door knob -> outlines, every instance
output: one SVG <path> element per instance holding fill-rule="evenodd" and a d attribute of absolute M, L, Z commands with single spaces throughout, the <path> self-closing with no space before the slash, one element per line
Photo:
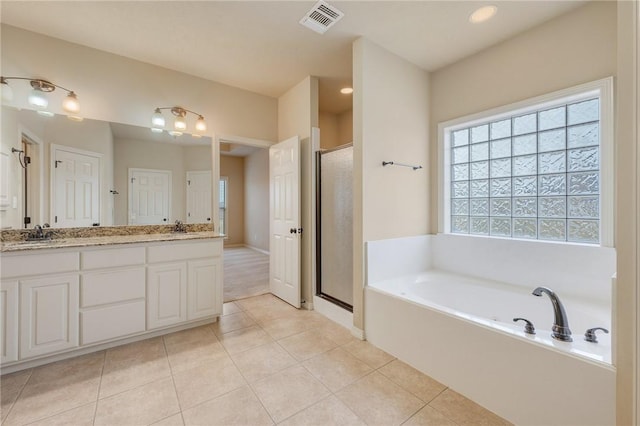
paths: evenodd
<path fill-rule="evenodd" d="M 293 234 L 297 234 L 297 228 L 290 228 L 290 233 Z"/>

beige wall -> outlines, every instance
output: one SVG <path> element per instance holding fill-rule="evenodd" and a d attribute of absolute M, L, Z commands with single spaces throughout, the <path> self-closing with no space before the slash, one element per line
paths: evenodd
<path fill-rule="evenodd" d="M 616 2 L 592 2 L 581 8 L 550 21 L 499 44 L 432 73 L 431 78 L 431 148 L 432 152 L 430 166 L 431 197 L 430 232 L 437 232 L 437 180 L 438 172 L 437 125 L 441 122 L 598 79 L 616 74 Z"/>
<path fill-rule="evenodd" d="M 244 172 L 245 192 L 244 196 L 245 204 L 245 212 L 244 216 L 245 228 L 244 232 L 245 240 L 245 244 L 264 251 L 269 251 L 269 155 L 268 149 L 259 149 L 244 159 Z"/>
<path fill-rule="evenodd" d="M 305 237 L 301 241 L 301 287 L 302 299 L 308 303 L 312 300 L 315 277 L 315 260 L 314 251 L 315 227 L 313 218 L 315 201 L 313 182 L 314 177 L 313 154 L 311 144 L 311 127 L 317 127 L 319 122 L 318 101 L 318 79 L 313 77 L 308 77 L 288 91 L 278 99 L 278 140 L 281 141 L 297 135 L 300 139 L 301 153 L 301 222 Z"/>
<path fill-rule="evenodd" d="M 319 117 L 319 126 L 321 133 L 321 142 L 320 147 L 323 149 L 330 149 L 353 142 L 353 112 L 350 110 L 339 114 L 334 114 L 326 112 L 320 112 Z"/>
<path fill-rule="evenodd" d="M 618 72 L 616 98 L 617 102 L 616 127 L 616 242 L 617 264 L 615 328 L 617 345 L 615 362 L 617 369 L 617 424 L 622 425 L 640 424 L 640 415 L 634 411 L 634 404 L 640 404 L 640 338 L 639 334 L 640 302 L 640 230 L 638 220 L 640 216 L 640 178 L 638 167 L 640 156 L 639 124 L 640 120 L 640 76 L 639 72 L 640 48 L 639 31 L 640 9 L 637 2 L 619 2 L 618 7 Z"/>
<path fill-rule="evenodd" d="M 1 45 L 2 75 L 32 76 L 50 79 L 54 82 L 73 89 L 78 95 L 81 106 L 81 113 L 84 117 L 148 127 L 153 109 L 159 106 L 180 105 L 203 114 L 207 120 L 210 134 L 229 134 L 274 141 L 277 135 L 277 100 L 247 91 L 94 49 L 62 41 L 6 25 L 1 25 Z M 12 82 L 15 102 L 21 102 L 19 106 L 26 107 L 27 83 Z M 61 111 L 56 102 L 50 102 L 56 113 Z"/>
<path fill-rule="evenodd" d="M 244 212 L 245 214 L 245 206 L 244 157 L 220 156 L 220 177 L 228 177 L 227 198 L 228 209 L 227 212 L 227 237 L 224 241 L 224 246 L 235 245 L 243 245 L 245 242 L 244 230 L 245 224 Z"/>
<path fill-rule="evenodd" d="M 365 39 L 359 39 L 354 44 L 353 50 L 354 64 L 354 103 L 353 116 L 354 150 L 354 326 L 363 329 L 364 241 L 426 234 L 429 215 L 428 203 L 429 199 L 427 168 L 415 171 L 408 168 L 394 167 L 381 167 L 384 160 L 416 164 L 426 167 L 428 163 L 429 125 L 429 78 L 426 72 Z"/>

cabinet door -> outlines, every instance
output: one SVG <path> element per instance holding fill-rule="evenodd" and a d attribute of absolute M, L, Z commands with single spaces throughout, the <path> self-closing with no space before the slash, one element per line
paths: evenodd
<path fill-rule="evenodd" d="M 54 276 L 20 281 L 20 355 L 21 359 L 51 353 L 78 346 L 79 290 L 79 276 L 75 274 L 71 275 Z"/>
<path fill-rule="evenodd" d="M 222 304 L 219 290 L 222 288 L 222 260 L 219 258 L 205 260 L 193 261 L 188 262 L 188 320 L 217 315 L 221 315 L 221 310 Z"/>
<path fill-rule="evenodd" d="M 18 360 L 18 283 L 15 279 L 14 281 L 2 281 L 0 288 L 0 358 L 2 364 Z"/>
<path fill-rule="evenodd" d="M 180 323 L 187 320 L 186 307 L 187 309 L 187 266 L 186 262 L 149 266 L 147 272 L 147 329 L 151 329 L 164 327 Z"/>

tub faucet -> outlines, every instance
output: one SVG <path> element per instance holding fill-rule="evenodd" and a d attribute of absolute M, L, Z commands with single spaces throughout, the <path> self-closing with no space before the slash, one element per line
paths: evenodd
<path fill-rule="evenodd" d="M 552 337 L 557 340 L 568 342 L 572 342 L 571 332 L 569 328 L 568 320 L 563 305 L 557 295 L 551 289 L 544 287 L 538 287 L 531 293 L 536 296 L 541 297 L 543 293 L 548 295 L 552 303 L 555 317 L 552 329 Z"/>

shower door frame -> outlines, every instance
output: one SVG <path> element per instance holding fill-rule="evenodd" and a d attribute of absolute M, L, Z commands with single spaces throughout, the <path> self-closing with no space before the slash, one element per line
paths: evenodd
<path fill-rule="evenodd" d="M 322 255 L 321 249 L 322 247 L 321 236 L 322 238 L 321 211 L 322 204 L 321 199 L 321 156 L 324 154 L 337 151 L 346 148 L 353 147 L 353 143 L 349 143 L 332 148 L 315 151 L 315 157 L 316 165 L 315 169 L 316 185 L 315 197 L 316 201 L 316 248 L 316 284 L 315 295 L 336 305 L 352 313 L 353 313 L 353 306 L 332 296 L 322 292 Z"/>

